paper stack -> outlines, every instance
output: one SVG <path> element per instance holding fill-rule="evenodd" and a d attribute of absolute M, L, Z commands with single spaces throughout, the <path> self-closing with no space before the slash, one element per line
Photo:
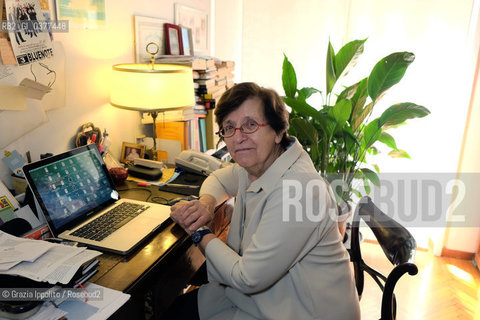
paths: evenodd
<path fill-rule="evenodd" d="M 100 252 L 80 247 L 71 246 L 15 237 L 0 231 L 0 274 L 5 274 L 21 276 L 40 282 L 46 282 L 53 284 L 74 285 L 77 283 L 81 284 L 85 282 L 96 273 L 96 267 L 98 263 L 95 258 L 102 253 Z"/>

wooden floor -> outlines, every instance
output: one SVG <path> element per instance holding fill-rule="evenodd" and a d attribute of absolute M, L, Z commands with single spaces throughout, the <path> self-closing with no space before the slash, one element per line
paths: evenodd
<path fill-rule="evenodd" d="M 417 251 L 415 262 L 419 269 L 419 273 L 415 276 L 405 275 L 401 278 L 395 290 L 398 308 L 397 313 L 397 319 L 401 320 L 408 319 L 434 319 L 438 320 L 447 319 L 460 319 L 465 320 L 480 319 L 480 273 L 470 261 L 449 258 L 437 257 L 426 251 Z M 370 277 L 366 276 L 364 293 L 360 303 L 363 320 L 380 319 L 380 290 Z M 365 262 L 383 273 L 387 273 L 391 266 L 378 244 L 364 242 L 361 247 L 363 257 Z"/>

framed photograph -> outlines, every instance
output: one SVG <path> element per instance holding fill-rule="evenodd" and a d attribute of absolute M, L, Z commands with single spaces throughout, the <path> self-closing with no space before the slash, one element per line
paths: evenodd
<path fill-rule="evenodd" d="M 179 26 L 174 24 L 167 23 L 165 24 L 166 40 L 166 54 L 171 55 L 182 55 L 183 53 L 182 40 L 181 35 L 181 31 Z"/>
<path fill-rule="evenodd" d="M 165 44 L 165 29 L 164 25 L 169 22 L 163 19 L 140 16 L 134 16 L 135 32 L 135 59 L 136 63 L 148 63 L 151 61 L 151 57 L 146 50 L 148 44 L 152 42 L 156 43 L 159 47 L 159 50 L 155 57 L 156 58 L 166 53 Z"/>
<path fill-rule="evenodd" d="M 123 142 L 122 145 L 122 149 L 120 162 L 123 163 L 132 162 L 136 158 L 143 158 L 145 153 L 145 145 Z"/>
<path fill-rule="evenodd" d="M 187 55 L 192 56 L 194 55 L 194 46 L 193 41 L 192 32 L 191 28 L 186 27 L 180 25 L 182 43 L 183 51 L 183 55 Z"/>
<path fill-rule="evenodd" d="M 175 23 L 186 27 L 191 28 L 194 47 L 195 55 L 210 55 L 209 27 L 208 13 L 190 7 L 175 3 Z"/>

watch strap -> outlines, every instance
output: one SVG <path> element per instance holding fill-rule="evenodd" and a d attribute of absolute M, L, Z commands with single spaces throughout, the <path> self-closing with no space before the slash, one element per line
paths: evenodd
<path fill-rule="evenodd" d="M 192 240 L 195 245 L 198 245 L 206 234 L 214 233 L 211 230 L 206 227 L 201 227 L 191 235 Z"/>

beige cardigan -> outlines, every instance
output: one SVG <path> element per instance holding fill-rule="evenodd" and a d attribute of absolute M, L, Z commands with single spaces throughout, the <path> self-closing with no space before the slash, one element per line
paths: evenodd
<path fill-rule="evenodd" d="M 335 219 L 327 215 L 336 216 L 335 203 L 330 188 L 317 173 L 308 155 L 295 139 L 290 146 L 267 170 L 261 177 L 251 183 L 245 170 L 237 165 L 217 170 L 208 177 L 202 187 L 200 194 L 209 194 L 215 197 L 219 203 L 229 197 L 236 196 L 236 201 L 228 238 L 227 245 L 218 239 L 211 240 L 206 248 L 206 255 L 209 283 L 201 287 L 198 296 L 200 319 L 339 319 L 343 320 L 360 318 L 359 304 L 349 263 L 348 253 L 342 243 Z M 288 188 L 284 183 L 303 187 L 303 192 L 291 192 L 293 187 Z M 315 186 L 307 191 L 309 182 Z"/>

